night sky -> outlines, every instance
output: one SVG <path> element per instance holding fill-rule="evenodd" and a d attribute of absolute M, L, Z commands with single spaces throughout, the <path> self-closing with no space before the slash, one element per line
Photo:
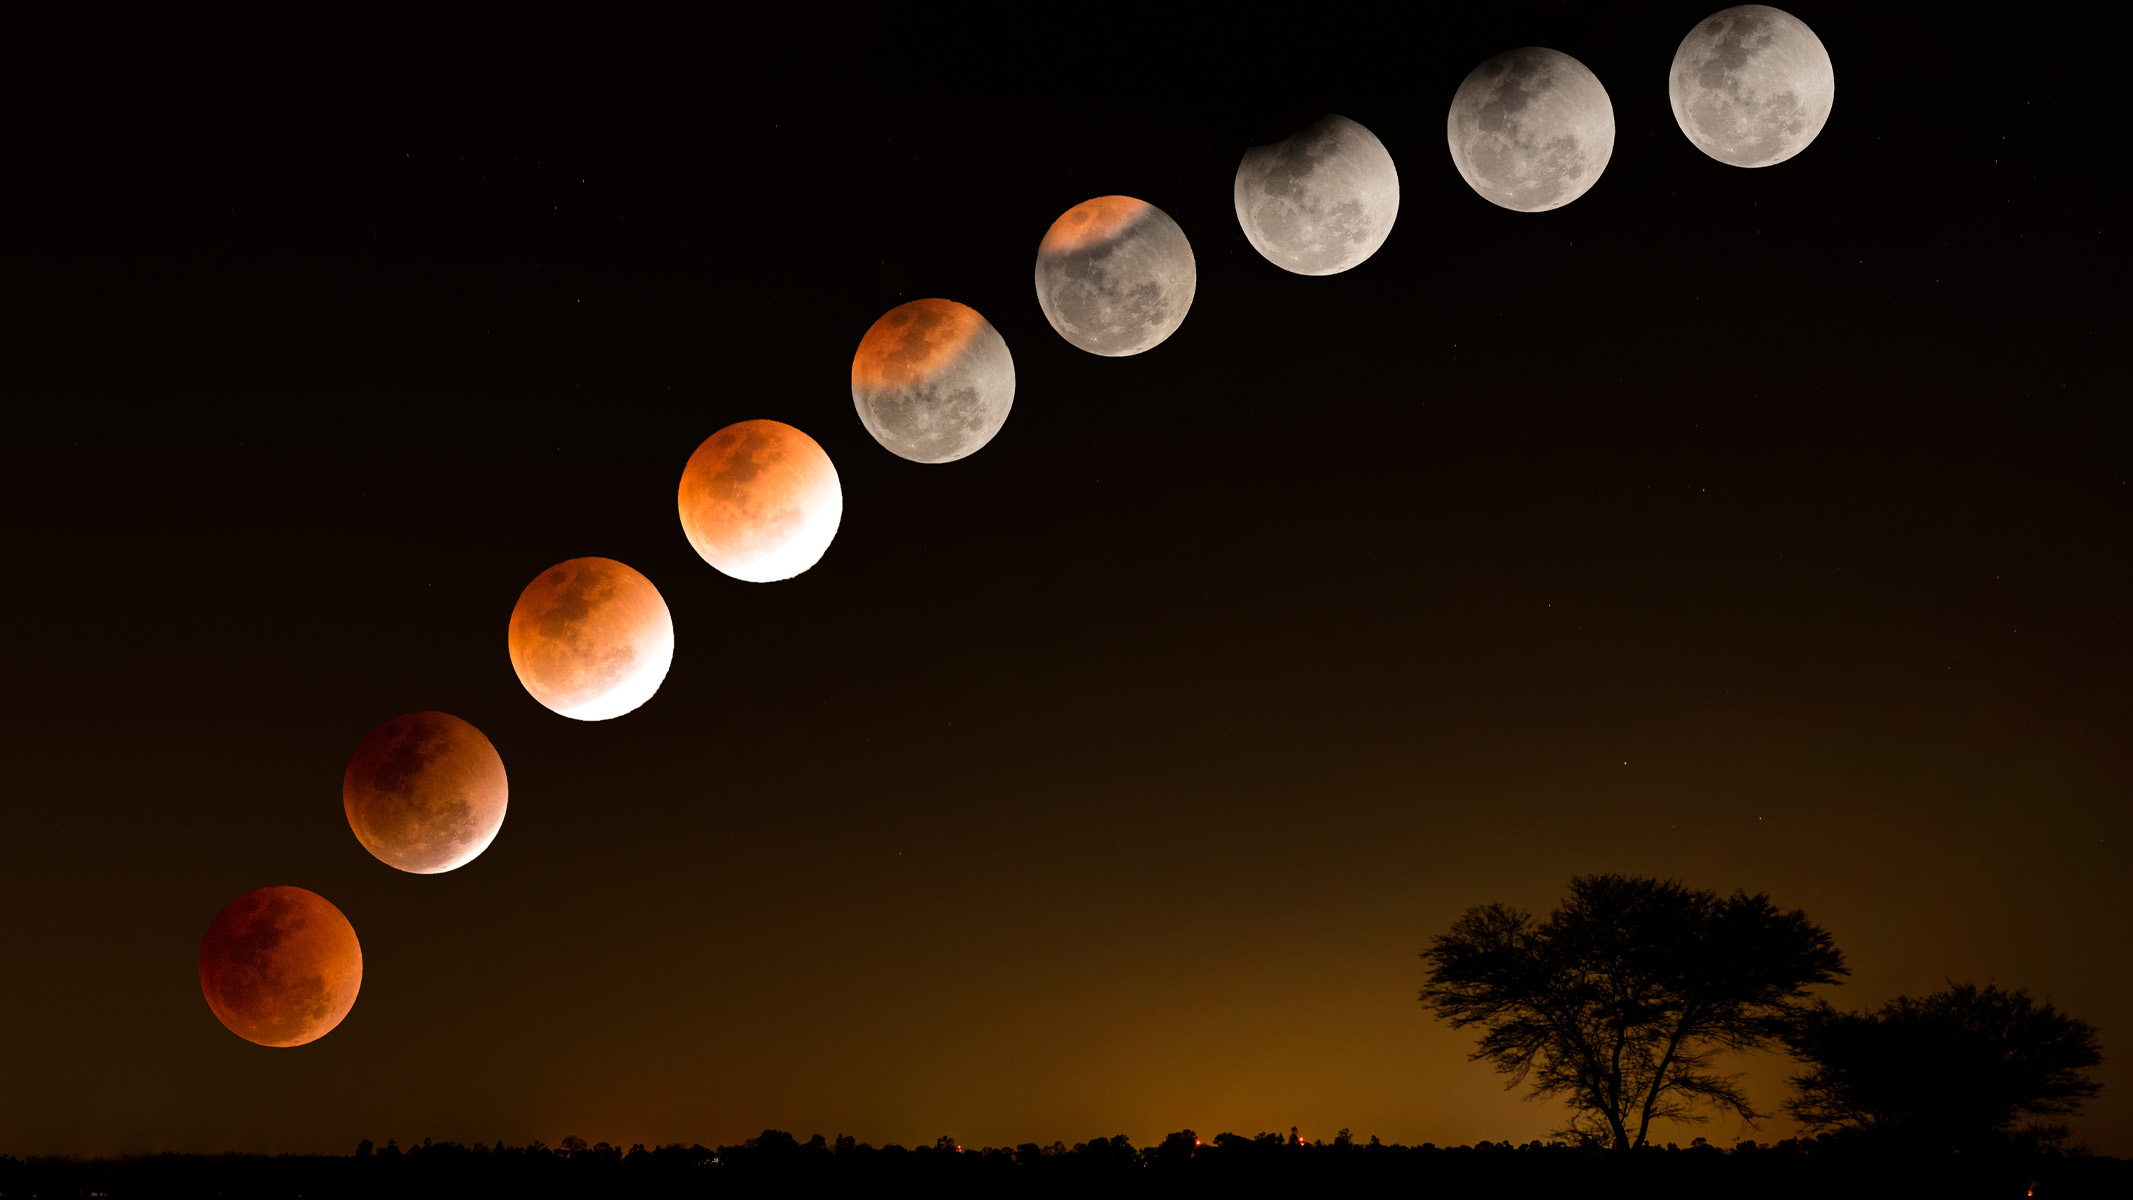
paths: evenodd
<path fill-rule="evenodd" d="M 1799 1 L 1838 75 L 1830 125 L 1797 159 L 1757 171 L 1712 162 L 1676 128 L 1664 77 L 1699 4 L 1226 9 L 1208 17 L 885 8 L 853 21 L 794 5 L 786 28 L 306 20 L 15 25 L 0 86 L 4 297 L 7 837 L 0 841 L 0 1152 L 350 1151 L 359 1138 L 731 1143 L 768 1127 L 883 1142 L 985 1144 L 1272 1129 L 1443 1144 L 1546 1135 L 1561 1107 L 1523 1101 L 1418 1004 L 1422 949 L 1469 906 L 1499 900 L 1546 913 L 1574 873 L 1616 871 L 1768 894 L 1829 928 L 1856 973 L 1829 998 L 1850 1009 L 1967 980 L 2027 988 L 2103 1029 L 2105 1092 L 2074 1125 L 2095 1151 L 2133 1155 L 2133 790 L 2125 259 L 2107 76 L 2026 8 L 1985 26 Z M 1618 120 L 1614 158 L 1590 194 L 1549 214 L 1496 209 L 1459 180 L 1443 140 L 1449 96 L 1474 63 L 1519 44 L 1563 49 L 1600 76 Z M 613 722 L 566 721 L 529 698 L 505 656 L 517 593 L 548 565 L 593 554 L 630 563 L 663 592 L 677 628 L 674 667 L 652 702 Z M 889 307 L 931 295 L 971 304 L 1007 338 L 1019 386 L 1005 430 L 968 460 L 925 467 L 890 455 L 858 423 L 847 377 L 860 335 Z M 378 722 L 431 708 L 483 729 L 510 771 L 510 816 L 486 854 L 448 875 L 403 875 L 369 856 L 341 812 L 347 756 Z M 717 428 L 763 416 L 807 430 L 842 476 L 844 524 L 819 565 L 786 583 L 740 584 L 696 558 L 675 517 L 681 466 Z M 348 915 L 366 959 L 361 999 L 335 1032 L 296 1050 L 255 1047 L 223 1029 L 202 999 L 195 956 L 222 905 L 269 883 L 316 890 Z M 1385 248 L 1345 275 L 1290 276 L 1250 249 L 1231 208 L 1239 155 L 1329 110 L 1374 130 L 1399 165 L 1402 210 Z M 1198 256 L 1198 297 L 1174 338 L 1130 359 L 1084 354 L 1045 324 L 1031 286 L 1037 240 L 1068 206 L 1119 192 L 1175 217 Z M 1751 1059 L 1750 1096 L 1775 1110 L 1787 1064 Z M 1657 1139 L 1744 1135 L 1725 1119 Z"/>

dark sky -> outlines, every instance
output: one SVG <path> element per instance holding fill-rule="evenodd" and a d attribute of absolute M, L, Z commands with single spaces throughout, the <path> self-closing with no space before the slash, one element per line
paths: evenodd
<path fill-rule="evenodd" d="M 846 21 L 808 10 L 785 27 L 148 20 L 14 27 L 0 112 L 10 235 L 0 249 L 8 561 L 7 836 L 0 844 L 0 1151 L 334 1150 L 362 1139 L 733 1141 L 764 1129 L 977 1144 L 1273 1129 L 1445 1143 L 1546 1134 L 1559 1109 L 1520 1101 L 1417 1003 L 1421 949 L 1469 906 L 1499 900 L 1546 912 L 1576 872 L 1618 871 L 1767 893 L 1828 927 L 1856 971 L 1830 998 L 1853 1008 L 1967 979 L 2028 988 L 2104 1029 L 2106 1091 L 2075 1128 L 2100 1152 L 2133 1154 L 2128 505 L 2123 203 L 2107 201 L 2103 84 L 2025 9 L 1975 28 L 1852 4 L 1791 4 L 1831 49 L 1839 87 L 1828 129 L 1792 162 L 1742 171 L 1695 152 L 1668 110 L 1666 68 L 1700 4 L 1471 6 L 1422 22 L 1406 6 L 1087 18 L 925 7 Z M 1608 87 L 1619 128 L 1612 164 L 1587 196 L 1544 215 L 1498 210 L 1461 183 L 1442 136 L 1451 91 L 1483 57 L 1533 43 L 1578 56 Z M 517 591 L 549 564 L 587 554 L 627 561 L 661 588 L 678 631 L 672 673 L 641 711 L 591 725 L 551 715 L 517 684 L 503 638 Z M 859 336 L 890 306 L 927 295 L 973 305 L 1007 338 L 1020 383 L 1005 431 L 967 461 L 922 467 L 882 451 L 855 418 L 847 375 Z M 511 773 L 510 817 L 481 859 L 441 877 L 402 875 L 367 855 L 341 814 L 340 772 L 373 725 L 419 708 L 457 713 L 489 734 Z M 761 416 L 806 429 L 836 461 L 847 508 L 828 555 L 791 582 L 739 584 L 695 557 L 674 513 L 681 464 L 713 430 Z M 306 1048 L 256 1048 L 216 1023 L 194 973 L 201 933 L 225 902 L 268 883 L 312 888 L 348 914 L 366 954 L 362 995 L 342 1027 Z M 1362 121 L 1397 160 L 1403 207 L 1386 247 L 1343 276 L 1288 276 L 1250 250 L 1230 205 L 1240 153 L 1326 110 Z M 1193 241 L 1199 292 L 1179 333 L 1144 356 L 1099 359 L 1051 332 L 1030 285 L 1036 242 L 1060 211 L 1110 192 L 1156 203 Z M 1774 1109 L 1784 1064 L 1753 1060 L 1750 1095 Z"/>

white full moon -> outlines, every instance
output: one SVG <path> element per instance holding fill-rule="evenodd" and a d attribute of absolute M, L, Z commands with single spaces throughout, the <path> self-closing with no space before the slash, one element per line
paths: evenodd
<path fill-rule="evenodd" d="M 1155 206 L 1136 198 L 1114 195 L 1085 200 L 1058 217 L 1041 240 L 1034 273 L 1039 306 L 1052 326 L 1068 342 L 1091 353 L 1115 357 L 1143 353 L 1175 334 L 1188 312 L 1196 291 L 1196 263 L 1188 239 L 1176 222 Z"/>
<path fill-rule="evenodd" d="M 1253 247 L 1273 264 L 1298 274 L 1320 276 L 1344 272 L 1369 258 L 1387 239 L 1399 209 L 1399 183 L 1393 160 L 1379 139 L 1360 123 L 1331 113 L 1282 141 L 1248 149 L 1239 166 L 1234 183 L 1234 202 L 1240 226 Z"/>
<path fill-rule="evenodd" d="M 1454 163 L 1467 183 L 1485 199 L 1513 211 L 1536 212 L 1559 208 L 1582 196 L 1593 186 L 1610 161 L 1616 130 L 1610 99 L 1597 77 L 1577 59 L 1554 49 L 1527 46 L 1500 54 L 1478 65 L 1457 88 L 1447 120 L 1448 143 Z"/>
<path fill-rule="evenodd" d="M 1802 151 L 1824 128 L 1833 106 L 1834 78 L 1832 62 L 1826 48 L 1806 24 L 1778 9 L 1759 4 L 1727 8 L 1698 23 L 1681 43 L 1670 70 L 1669 96 L 1680 129 L 1699 150 L 1722 163 L 1751 168 L 1781 163 Z"/>

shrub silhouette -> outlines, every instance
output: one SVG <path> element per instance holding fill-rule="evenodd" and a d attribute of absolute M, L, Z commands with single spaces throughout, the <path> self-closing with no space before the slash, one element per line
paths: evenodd
<path fill-rule="evenodd" d="M 1893 1146 L 1938 1151 L 2001 1149 L 2023 1142 L 2042 1149 L 2066 1138 L 2066 1126 L 2049 1119 L 2070 1115 L 2101 1089 L 2085 1072 L 2102 1060 L 2097 1028 L 2032 999 L 2025 991 L 1952 983 L 1947 989 L 1916 999 L 1901 995 L 1876 1011 L 1845 1014 L 1823 1003 L 1806 1015 L 1786 1036 L 1787 1049 L 1808 1069 L 1790 1079 L 1798 1094 L 1785 1108 L 1811 1130 L 1851 1130 Z"/>

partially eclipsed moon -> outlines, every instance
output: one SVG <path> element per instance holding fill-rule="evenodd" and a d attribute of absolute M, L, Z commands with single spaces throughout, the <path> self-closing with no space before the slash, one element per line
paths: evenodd
<path fill-rule="evenodd" d="M 1389 152 L 1367 128 L 1345 117 L 1330 114 L 1280 142 L 1249 148 L 1240 163 L 1234 182 L 1234 204 L 1243 233 L 1260 254 L 1284 270 L 1307 275 L 1329 275 L 1348 270 L 1370 257 L 1386 241 L 1400 206 L 1398 176 Z"/>
<path fill-rule="evenodd" d="M 806 433 L 778 421 L 758 419 L 731 424 L 705 440 L 689 458 L 678 488 L 678 509 L 684 532 L 701 558 L 728 576 L 752 583 L 791 579 L 814 565 L 828 548 L 841 522 L 842 496 L 838 475 L 826 452 Z"/>
<path fill-rule="evenodd" d="M 1515 211 L 1536 212 L 1556 209 L 1580 197 L 1593 186 L 1611 159 L 1616 127 L 1609 97 L 1597 77 L 1577 59 L 1553 49 L 1529 47 L 1507 51 L 1483 62 L 1468 75 L 1456 92 L 1447 119 L 1448 144 L 1457 169 L 1475 191 L 1490 202 Z"/>
<path fill-rule="evenodd" d="M 1058 217 L 1042 239 L 1035 269 L 1036 291 L 1043 314 L 1062 337 L 1079 348 L 1107 357 L 1142 353 L 1170 337 L 1182 323 L 1196 292 L 1196 263 L 1187 237 L 1172 218 L 1147 202 L 1124 196 L 1104 196 L 1085 201 Z"/>
<path fill-rule="evenodd" d="M 603 557 L 571 559 L 548 569 L 526 586 L 511 614 L 508 637 L 510 659 L 521 682 L 537 701 L 561 715 L 587 721 L 610 719 L 638 708 L 657 691 L 671 663 L 675 639 L 668 607 L 650 580 L 626 565 Z"/>
<path fill-rule="evenodd" d="M 1833 106 L 1834 78 L 1830 54 L 1810 28 L 1788 13 L 1760 4 L 1725 9 L 1698 23 L 1681 43 L 1670 70 L 1669 95 L 1677 123 L 1693 145 L 1718 161 L 1741 167 L 1762 167 L 1782 162 L 1801 152 L 1824 128 Z"/>
<path fill-rule="evenodd" d="M 898 306 L 877 320 L 865 334 L 855 355 L 851 375 L 854 402 L 863 425 L 886 448 L 904 458 L 921 463 L 942 463 L 962 458 L 983 447 L 1004 426 L 1015 392 L 1014 364 L 1005 341 L 990 323 L 970 307 L 945 299 L 919 299 Z"/>
<path fill-rule="evenodd" d="M 477 728 L 459 718 L 439 712 L 416 712 L 393 718 L 374 729 L 354 751 L 344 775 L 344 811 L 357 838 L 378 860 L 406 872 L 429 874 L 453 870 L 481 854 L 496 837 L 506 813 L 508 789 L 504 765 L 492 744 Z"/>
<path fill-rule="evenodd" d="M 242 895 L 223 908 L 210 925 L 199 951 L 199 974 L 204 997 L 219 1020 L 240 1037 L 264 1046 L 291 1047 L 314 1041 L 334 1029 L 347 1015 L 357 998 L 362 976 L 362 950 L 350 923 L 336 907 L 315 893 L 293 886 L 270 886 Z"/>

